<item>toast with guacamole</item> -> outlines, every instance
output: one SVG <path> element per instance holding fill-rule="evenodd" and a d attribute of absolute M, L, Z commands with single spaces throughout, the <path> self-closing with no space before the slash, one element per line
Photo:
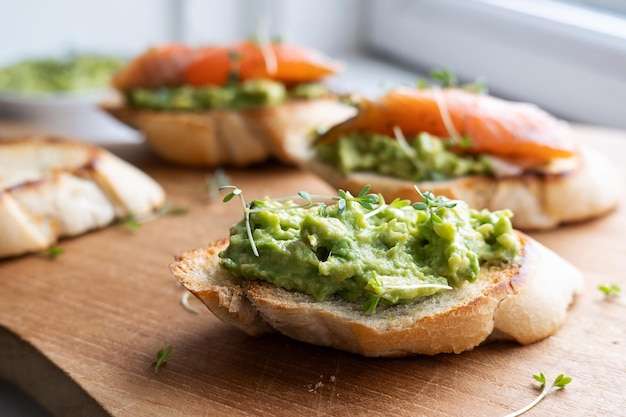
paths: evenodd
<path fill-rule="evenodd" d="M 525 231 L 551 229 L 565 223 L 577 222 L 605 215 L 617 206 L 622 186 L 616 167 L 588 144 L 593 138 L 578 138 L 570 125 L 532 104 L 507 101 L 487 94 L 458 87 L 438 87 L 418 88 L 396 87 L 376 100 L 357 99 L 358 114 L 318 135 L 310 148 L 293 149 L 294 158 L 306 169 L 318 175 L 333 187 L 358 192 L 366 183 L 387 199 L 411 197 L 414 184 L 442 195 L 465 201 L 473 208 L 496 210 L 508 208 L 515 212 L 513 226 Z M 594 198 L 587 198 L 589 190 L 593 190 Z"/>
<path fill-rule="evenodd" d="M 453 200 L 414 188 L 415 200 L 397 199 L 390 201 L 364 187 L 357 195 L 340 189 L 337 196 L 313 196 L 303 191 L 294 196 L 246 202 L 240 189 L 232 186 L 224 201 L 241 200 L 244 217 L 230 229 L 230 237 L 177 256 L 170 268 L 177 280 L 207 306 L 218 318 L 255 337 L 276 331 L 297 340 L 372 357 L 398 357 L 421 354 L 462 353 L 490 340 L 511 340 L 526 345 L 550 336 L 564 323 L 567 311 L 583 282 L 582 273 L 541 244 L 511 226 L 511 210 L 474 210 L 463 201 Z"/>
<path fill-rule="evenodd" d="M 273 157 L 286 164 L 293 164 L 286 147 L 307 146 L 312 130 L 330 126 L 346 119 L 354 114 L 354 108 L 341 102 L 324 84 L 325 79 L 341 70 L 341 63 L 311 49 L 278 41 L 247 40 L 233 43 L 194 47 L 183 44 L 165 44 L 152 47 L 134 59 L 112 78 L 112 86 L 120 93 L 118 98 L 102 104 L 102 108 L 117 119 L 142 132 L 151 146 L 162 159 L 181 165 L 202 167 L 235 166 L 241 167 L 261 163 Z"/>

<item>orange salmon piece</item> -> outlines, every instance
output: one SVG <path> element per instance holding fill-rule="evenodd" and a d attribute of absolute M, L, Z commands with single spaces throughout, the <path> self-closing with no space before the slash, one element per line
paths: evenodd
<path fill-rule="evenodd" d="M 447 127 L 442 116 L 445 107 L 456 132 L 461 136 L 468 135 L 472 145 L 462 150 L 470 153 L 487 154 L 509 159 L 531 161 L 538 163 L 546 162 L 554 158 L 569 157 L 576 153 L 578 146 L 574 138 L 574 132 L 568 124 L 555 118 L 538 107 L 531 104 L 506 101 L 492 96 L 475 93 L 459 89 L 423 90 L 399 88 L 391 91 L 377 102 L 366 104 L 365 109 L 352 119 L 331 129 L 319 139 L 317 143 L 327 143 L 335 141 L 342 135 L 356 131 L 384 134 L 393 137 L 393 127 L 398 126 L 406 137 L 425 132 L 447 140 L 454 135 Z"/>
<path fill-rule="evenodd" d="M 212 48 L 199 56 L 185 71 L 185 79 L 187 83 L 194 86 L 215 85 L 224 85 L 233 71 L 238 73 L 240 81 L 257 78 L 270 79 L 288 84 L 315 81 L 338 72 L 342 68 L 341 64 L 311 49 L 283 43 L 273 43 L 267 46 L 272 49 L 267 55 L 267 62 L 262 49 L 257 43 L 249 41 L 229 46 Z"/>
<path fill-rule="evenodd" d="M 133 88 L 154 88 L 164 86 L 172 86 L 184 84 L 183 74 L 185 69 L 193 59 L 195 52 L 187 46 L 173 43 L 156 46 L 149 49 L 134 59 L 124 68 L 112 77 L 111 84 L 113 87 L 121 90 L 127 90 Z"/>

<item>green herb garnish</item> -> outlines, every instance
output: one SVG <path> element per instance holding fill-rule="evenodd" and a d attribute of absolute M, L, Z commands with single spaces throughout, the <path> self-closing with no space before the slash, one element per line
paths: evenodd
<path fill-rule="evenodd" d="M 561 374 L 555 378 L 555 379 L 552 383 L 548 385 L 544 374 L 540 373 L 539 375 L 533 375 L 533 378 L 537 381 L 541 383 L 541 388 L 543 388 L 541 392 L 537 398 L 525 407 L 505 416 L 506 417 L 515 417 L 520 415 L 524 413 L 532 408 L 537 404 L 549 393 L 552 388 L 563 388 L 572 381 L 573 378 L 567 377 L 563 374 Z"/>
<path fill-rule="evenodd" d="M 604 298 L 608 301 L 622 301 L 622 302 L 626 301 L 623 297 L 622 290 L 619 285 L 613 283 L 608 284 L 603 284 L 598 286 L 598 290 L 602 291 L 604 294 Z"/>
<path fill-rule="evenodd" d="M 173 215 L 183 215 L 188 213 L 189 212 L 189 208 L 180 206 L 170 206 L 166 213 L 164 214 Z"/>
<path fill-rule="evenodd" d="M 172 345 L 168 345 L 167 347 L 161 349 L 157 352 L 156 357 L 153 362 L 154 366 L 154 373 L 157 374 L 161 366 L 166 364 L 169 359 L 173 356 L 172 349 Z"/>
<path fill-rule="evenodd" d="M 450 87 L 458 87 L 458 80 L 454 72 L 446 68 L 442 69 L 434 70 L 431 71 L 430 75 L 433 80 L 438 82 L 443 88 Z"/>
<path fill-rule="evenodd" d="M 488 93 L 488 88 L 487 83 L 484 77 L 479 77 L 470 83 L 459 84 L 458 79 L 454 72 L 447 68 L 437 69 L 431 71 L 430 76 L 430 80 L 422 78 L 417 79 L 417 89 L 426 89 L 431 87 L 433 83 L 443 88 L 458 88 L 473 92 L 485 94 Z"/>
<path fill-rule="evenodd" d="M 122 226 L 133 232 L 137 230 L 141 227 L 141 223 L 137 218 L 134 213 L 131 213 L 125 217 L 121 222 Z"/>
<path fill-rule="evenodd" d="M 133 213 L 131 213 L 121 220 L 121 225 L 134 232 L 140 228 L 142 224 L 155 220 L 165 215 L 183 215 L 189 213 L 189 208 L 181 206 L 175 206 L 170 202 L 168 201 L 161 206 L 158 210 L 152 213 L 148 213 L 142 216 L 137 216 Z"/>
<path fill-rule="evenodd" d="M 53 245 L 41 252 L 41 254 L 48 257 L 53 260 L 57 258 L 64 253 L 64 249 L 58 246 Z"/>
<path fill-rule="evenodd" d="M 616 284 L 605 284 L 598 286 L 598 289 L 603 292 L 605 296 L 610 297 L 619 297 L 622 293 L 622 289 Z"/>
<path fill-rule="evenodd" d="M 442 223 L 443 221 L 436 212 L 440 208 L 453 208 L 458 204 L 442 196 L 435 197 L 431 191 L 427 191 L 422 193 L 417 186 L 414 186 L 415 189 L 420 196 L 424 200 L 421 202 L 417 202 L 413 204 L 413 208 L 417 210 L 424 211 L 429 215 L 432 222 L 437 223 Z"/>

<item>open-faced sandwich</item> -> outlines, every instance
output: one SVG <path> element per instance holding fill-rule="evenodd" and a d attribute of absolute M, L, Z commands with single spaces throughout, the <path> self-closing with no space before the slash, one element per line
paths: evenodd
<path fill-rule="evenodd" d="M 317 137 L 312 147 L 295 158 L 334 187 L 357 192 L 366 184 L 371 184 L 372 190 L 382 194 L 388 199 L 409 197 L 414 192 L 413 185 L 456 199 L 464 200 L 473 208 L 494 210 L 509 208 L 516 214 L 512 222 L 515 227 L 524 230 L 552 228 L 562 223 L 584 220 L 609 212 L 617 205 L 620 187 L 619 174 L 607 160 L 577 138 L 574 129 L 567 123 L 555 118 L 535 105 L 513 102 L 460 88 L 401 88 L 394 88 L 376 101 L 362 99 L 356 116 L 331 128 Z M 587 198 L 590 191 L 595 198 Z"/>
<path fill-rule="evenodd" d="M 177 279 L 221 320 L 255 336 L 276 331 L 298 340 L 370 356 L 400 356 L 467 351 L 489 339 L 513 340 L 525 345 L 553 335 L 564 321 L 568 307 L 582 285 L 583 277 L 577 269 L 530 237 L 511 228 L 511 211 L 474 210 L 461 201 L 453 201 L 414 189 L 418 203 L 398 199 L 388 202 L 364 188 L 357 196 L 341 190 L 336 197 L 312 196 L 304 192 L 285 199 L 263 199 L 244 204 L 245 217 L 231 228 L 230 237 L 178 256 L 170 268 Z M 239 196 L 243 202 L 241 190 L 235 188 L 224 200 Z"/>
<path fill-rule="evenodd" d="M 194 48 L 179 44 L 170 44 L 153 47 L 135 59 L 113 78 L 112 85 L 121 93 L 120 100 L 103 104 L 103 108 L 113 116 L 144 133 L 149 143 L 163 159 L 183 165 L 213 167 L 224 165 L 244 166 L 264 161 L 273 156 L 286 163 L 293 162 L 284 150 L 285 146 L 307 146 L 307 139 L 315 128 L 325 128 L 344 120 L 354 114 L 354 108 L 341 102 L 323 83 L 324 79 L 340 70 L 341 64 L 313 50 L 282 42 L 258 42 L 250 40 L 237 43 Z"/>
<path fill-rule="evenodd" d="M 160 185 L 139 169 L 98 146 L 63 138 L 41 137 L 23 137 L 0 140 L 0 258 L 45 250 L 55 244 L 59 238 L 79 235 L 88 231 L 109 225 L 114 221 L 131 215 L 139 217 L 152 213 L 165 203 L 165 194 Z"/>

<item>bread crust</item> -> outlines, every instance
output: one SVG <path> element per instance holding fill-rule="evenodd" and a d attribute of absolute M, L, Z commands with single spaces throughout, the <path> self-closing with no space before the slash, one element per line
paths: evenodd
<path fill-rule="evenodd" d="M 14 256 L 46 249 L 63 237 L 75 236 L 107 225 L 116 220 L 132 214 L 140 216 L 150 213 L 165 203 L 165 194 L 160 185 L 143 172 L 100 147 L 69 139 L 49 137 L 24 137 L 0 141 L 0 252 L 0 257 Z"/>
<path fill-rule="evenodd" d="M 415 200 L 416 196 L 415 185 L 424 191 L 430 190 L 437 195 L 442 195 L 467 202 L 470 207 L 478 209 L 486 208 L 492 211 L 507 208 L 513 211 L 512 223 L 515 228 L 527 231 L 552 229 L 563 223 L 576 222 L 594 218 L 610 212 L 617 206 L 622 185 L 622 180 L 615 166 L 601 154 L 590 148 L 583 148 L 574 168 L 565 172 L 548 174 L 532 173 L 506 177 L 497 177 L 478 175 L 468 176 L 442 181 L 414 182 L 367 172 L 355 172 L 344 176 L 336 168 L 315 158 L 310 154 L 305 156 L 301 153 L 298 159 L 303 167 L 319 176 L 335 188 L 340 188 L 356 194 L 367 184 L 371 185 L 371 192 L 381 193 L 389 202 L 396 198 Z M 589 193 L 593 193 L 593 198 L 589 198 Z"/>
<path fill-rule="evenodd" d="M 227 239 L 216 242 L 203 249 L 197 249 L 178 256 L 170 266 L 174 276 L 221 320 L 255 336 L 275 331 L 297 340 L 373 357 L 399 357 L 420 354 L 432 355 L 449 352 L 459 353 L 472 349 L 492 337 L 517 341 L 522 344 L 532 343 L 554 334 L 564 321 L 567 309 L 582 286 L 583 276 L 579 271 L 529 236 L 518 233 L 524 249 L 518 263 L 498 267 L 482 268 L 477 281 L 457 289 L 440 293 L 415 303 L 394 306 L 369 314 L 362 313 L 360 304 L 347 302 L 333 295 L 320 303 L 307 294 L 285 290 L 265 282 L 238 279 L 219 267 L 219 252 L 227 247 Z"/>
<path fill-rule="evenodd" d="M 284 163 L 293 164 L 292 153 L 308 146 L 310 132 L 317 127 L 327 127 L 345 120 L 355 113 L 355 108 L 342 103 L 335 97 L 306 100 L 294 100 L 275 106 L 241 111 L 217 110 L 192 112 L 174 111 L 150 111 L 130 108 L 119 102 L 103 103 L 102 108 L 117 119 L 144 133 L 148 142 L 162 159 L 180 165 L 204 167 L 215 167 L 226 165 L 241 167 L 263 162 L 273 156 Z"/>

